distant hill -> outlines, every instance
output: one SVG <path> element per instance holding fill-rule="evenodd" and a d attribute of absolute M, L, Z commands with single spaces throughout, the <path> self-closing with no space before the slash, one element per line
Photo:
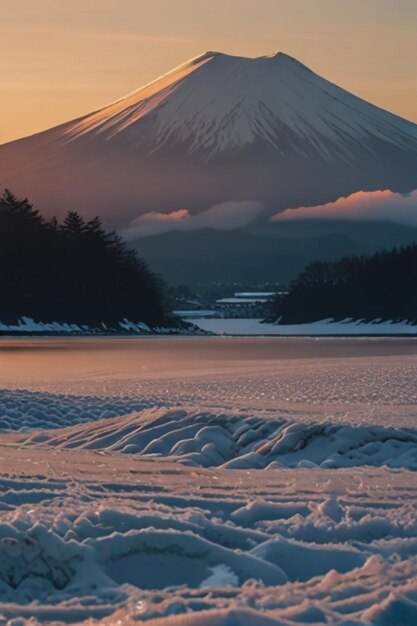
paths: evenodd
<path fill-rule="evenodd" d="M 313 221 L 309 223 L 291 223 L 254 227 L 250 229 L 224 232 L 207 229 L 193 232 L 172 232 L 143 238 L 133 243 L 139 254 L 168 282 L 174 284 L 205 285 L 212 282 L 230 283 L 243 281 L 248 283 L 279 282 L 287 285 L 313 260 L 333 261 L 345 256 L 371 254 L 383 248 L 407 245 L 417 240 L 417 229 L 389 223 L 329 223 Z"/>

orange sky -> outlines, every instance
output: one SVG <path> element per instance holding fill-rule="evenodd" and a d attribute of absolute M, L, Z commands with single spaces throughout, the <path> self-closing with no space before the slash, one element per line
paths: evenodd
<path fill-rule="evenodd" d="M 35 132 L 92 111 L 124 95 L 204 50 L 218 50 L 234 54 L 257 56 L 280 50 L 292 55 L 328 79 L 372 102 L 417 122 L 417 0 L 0 0 L 0 143 Z"/>

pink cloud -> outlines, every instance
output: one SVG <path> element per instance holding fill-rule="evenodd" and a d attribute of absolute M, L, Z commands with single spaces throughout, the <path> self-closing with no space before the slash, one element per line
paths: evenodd
<path fill-rule="evenodd" d="M 186 209 L 180 209 L 170 213 L 150 212 L 143 215 L 133 220 L 132 224 L 137 224 L 155 222 L 174 222 L 190 218 L 190 212 Z"/>
<path fill-rule="evenodd" d="M 369 221 L 389 221 L 407 225 L 417 225 L 417 190 L 407 194 L 396 193 L 389 190 L 379 190 L 368 192 L 359 191 L 347 197 L 342 197 L 335 201 L 321 205 L 291 209 L 287 209 L 280 213 L 275 214 L 270 221 L 290 221 L 312 219 L 350 220 Z"/>
<path fill-rule="evenodd" d="M 231 201 L 215 205 L 197 214 L 192 214 L 185 208 L 168 213 L 150 212 L 140 216 L 132 221 L 129 226 L 119 233 L 126 239 L 130 240 L 175 230 L 187 231 L 208 228 L 219 230 L 232 230 L 241 228 L 252 222 L 264 209 L 264 205 L 256 201 Z"/>

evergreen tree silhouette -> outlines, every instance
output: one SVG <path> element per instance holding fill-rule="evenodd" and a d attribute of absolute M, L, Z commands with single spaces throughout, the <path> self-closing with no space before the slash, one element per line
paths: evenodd
<path fill-rule="evenodd" d="M 6 189 L 0 199 L 0 260 L 3 278 L 3 287 L 0 297 L 0 322 L 15 323 L 24 315 L 46 323 L 54 321 L 93 325 L 106 324 L 116 326 L 125 317 L 133 321 L 142 321 L 152 325 L 165 323 L 167 316 L 164 303 L 163 290 L 161 280 L 151 272 L 146 263 L 131 250 L 115 232 L 106 232 L 98 216 L 88 221 L 75 211 L 70 211 L 60 225 L 55 218 L 46 222 L 27 199 L 21 200 Z"/>
<path fill-rule="evenodd" d="M 347 257 L 333 263 L 323 262 L 314 262 L 308 265 L 292 284 L 288 297 L 283 301 L 276 301 L 273 306 L 273 314 L 277 317 L 281 316 L 281 323 L 300 323 L 332 318 L 339 320 L 347 318 L 362 319 L 369 321 L 378 319 L 389 320 L 409 320 L 417 323 L 417 244 L 406 247 L 379 252 L 371 256 L 357 256 Z"/>

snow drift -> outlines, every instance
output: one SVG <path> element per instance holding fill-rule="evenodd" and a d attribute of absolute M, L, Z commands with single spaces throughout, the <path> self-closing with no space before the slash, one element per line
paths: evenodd
<path fill-rule="evenodd" d="M 417 431 L 412 428 L 397 428 L 374 425 L 324 422 L 306 423 L 291 422 L 285 418 L 181 409 L 152 408 L 130 415 L 92 422 L 57 431 L 43 431 L 23 436 L 23 445 L 50 446 L 62 449 L 104 450 L 111 452 L 139 455 L 145 458 L 170 458 L 194 467 L 221 467 L 227 469 L 318 468 L 340 468 L 366 466 L 385 466 L 417 470 Z"/>

